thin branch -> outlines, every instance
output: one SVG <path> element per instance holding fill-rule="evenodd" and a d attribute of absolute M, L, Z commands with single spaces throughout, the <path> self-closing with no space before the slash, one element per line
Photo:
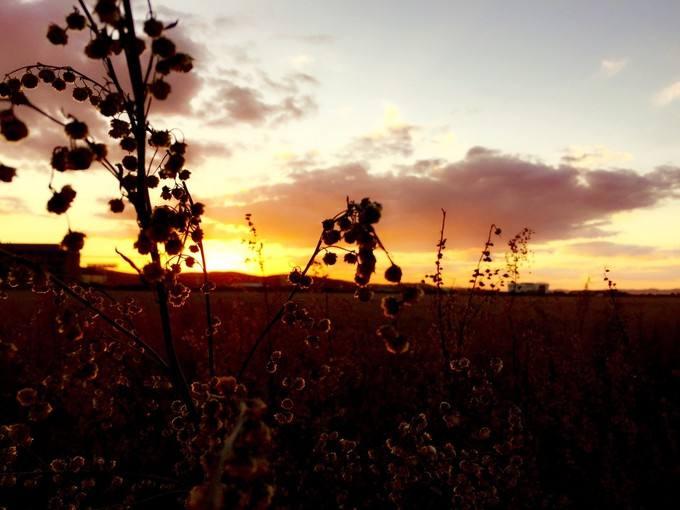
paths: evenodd
<path fill-rule="evenodd" d="M 202 263 L 201 265 L 203 276 L 203 291 L 207 326 L 208 348 L 208 360 L 209 372 L 211 377 L 215 376 L 216 372 L 214 350 L 214 340 L 213 327 L 212 312 L 210 296 L 209 281 L 206 263 L 205 252 L 202 239 L 200 239 L 197 244 L 199 248 Z M 185 181 L 183 185 L 191 206 L 195 204 Z"/>
<path fill-rule="evenodd" d="M 261 343 L 266 337 L 272 328 L 276 325 L 283 315 L 284 311 L 284 306 L 282 305 L 277 312 L 267 324 L 258 336 L 246 357 L 238 373 L 237 378 L 240 380 L 244 374 L 253 356 Z M 321 251 L 322 237 L 320 237 L 312 255 L 301 273 L 302 276 L 306 275 L 319 252 Z M 296 284 L 289 294 L 286 301 L 291 301 L 300 289 L 299 284 Z"/>
<path fill-rule="evenodd" d="M 58 287 L 75 300 L 100 316 L 102 320 L 118 331 L 132 340 L 137 346 L 142 348 L 145 354 L 155 361 L 167 371 L 169 371 L 169 367 L 160 355 L 147 343 L 128 329 L 123 327 L 97 307 L 74 291 L 68 284 L 52 274 L 46 271 L 39 265 L 30 260 L 15 254 L 10 251 L 0 248 L 0 254 L 10 258 L 32 269 L 44 273 Z"/>
<path fill-rule="evenodd" d="M 108 76 L 111 78 L 112 82 L 124 100 L 128 95 L 125 92 L 120 83 L 111 59 L 108 56 L 103 59 Z M 100 32 L 95 21 L 83 0 L 78 0 L 79 4 L 85 13 L 85 14 L 88 19 L 91 31 L 95 33 L 96 36 L 99 36 Z M 128 101 L 125 101 L 127 114 L 132 125 L 136 124 L 132 109 L 128 105 Z"/>
<path fill-rule="evenodd" d="M 126 262 L 141 276 L 142 272 L 132 260 L 124 254 L 117 248 L 115 248 L 115 252 Z"/>
<path fill-rule="evenodd" d="M 442 219 L 440 233 L 440 238 L 437 247 L 436 273 L 435 274 L 437 318 L 440 338 L 440 344 L 445 365 L 448 365 L 450 358 L 447 345 L 447 340 L 443 324 L 442 290 L 442 270 L 441 261 L 443 257 L 443 250 L 445 247 L 445 234 L 446 212 L 442 207 Z"/>

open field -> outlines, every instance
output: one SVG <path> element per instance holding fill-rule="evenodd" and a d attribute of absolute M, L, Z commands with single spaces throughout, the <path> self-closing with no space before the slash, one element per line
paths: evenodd
<path fill-rule="evenodd" d="M 270 504 L 279 508 L 392 507 L 440 508 L 453 503 L 463 508 L 670 508 L 677 476 L 680 367 L 680 299 L 674 297 L 546 296 L 473 296 L 465 294 L 442 300 L 443 321 L 437 319 L 436 297 L 428 295 L 399 315 L 399 330 L 410 340 L 408 352 L 391 354 L 374 332 L 384 321 L 377 296 L 369 303 L 358 303 L 351 294 L 309 293 L 295 299 L 314 319 L 329 318 L 333 327 L 320 336 L 318 348 L 306 344 L 304 330 L 279 323 L 258 351 L 243 380 L 251 397 L 260 396 L 269 406 L 262 418 L 272 435 L 272 445 L 260 454 L 268 466 L 230 488 L 257 498 L 265 485 L 274 491 Z M 149 473 L 146 485 L 128 478 L 114 492 L 110 478 L 88 491 L 84 501 L 150 501 L 148 508 L 185 500 L 193 471 L 177 471 L 184 451 L 169 438 L 162 456 L 153 445 L 142 446 L 147 429 L 167 424 L 167 389 L 134 351 L 105 348 L 117 336 L 96 320 L 84 327 L 85 339 L 73 341 L 60 334 L 53 319 L 58 312 L 51 297 L 15 290 L 2 304 L 0 334 L 5 350 L 10 339 L 19 351 L 4 359 L 2 398 L 6 421 L 23 416 L 14 396 L 24 385 L 66 372 L 66 385 L 77 382 L 78 391 L 109 402 L 112 408 L 103 418 L 96 405 L 59 402 L 65 409 L 38 423 L 43 435 L 32 445 L 42 460 L 85 451 L 116 459 L 123 472 Z M 215 336 L 218 374 L 235 374 L 267 318 L 263 292 L 228 292 L 213 293 L 214 314 L 222 320 Z M 190 380 L 207 378 L 200 295 L 195 295 L 173 315 L 180 356 Z M 142 312 L 130 316 L 141 337 L 162 350 L 151 334 L 158 329 L 149 293 L 111 291 L 103 303 L 114 314 L 139 302 Z M 10 508 L 39 508 L 58 485 L 35 477 L 34 506 L 14 506 L 22 481 L 0 492 L 0 501 Z M 93 377 L 74 374 L 70 356 L 83 357 L 83 343 L 99 370 Z M 455 362 L 443 369 L 439 323 Z M 268 305 L 271 315 L 286 298 L 283 292 L 269 292 Z M 454 353 L 461 317 L 468 314 L 461 353 Z M 79 432 L 69 441 L 56 439 L 75 429 Z M 281 360 L 268 364 L 272 351 L 280 351 Z M 122 373 L 127 380 L 125 393 L 118 384 Z M 149 455 L 130 454 L 140 447 Z M 49 402 L 49 385 L 42 391 Z"/>

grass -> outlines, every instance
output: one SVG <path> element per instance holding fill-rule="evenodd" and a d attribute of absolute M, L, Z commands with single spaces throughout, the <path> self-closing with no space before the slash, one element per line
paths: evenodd
<path fill-rule="evenodd" d="M 391 355 L 374 332 L 382 316 L 377 301 L 359 304 L 351 294 L 302 293 L 297 301 L 315 317 L 328 317 L 333 325 L 316 350 L 304 344 L 305 331 L 278 324 L 271 335 L 272 349 L 282 353 L 272 374 L 268 349 L 257 352 L 245 383 L 251 398 L 259 398 L 268 405 L 259 417 L 273 436 L 264 453 L 267 469 L 248 473 L 247 482 L 224 488 L 226 498 L 251 490 L 263 497 L 273 491 L 270 503 L 277 507 L 316 508 L 424 505 L 433 508 L 455 504 L 463 507 L 546 508 L 659 508 L 671 503 L 677 446 L 679 349 L 677 344 L 679 299 L 672 297 L 620 297 L 617 301 L 630 343 L 622 346 L 608 296 L 515 296 L 512 323 L 506 318 L 509 295 L 496 295 L 484 302 L 471 324 L 465 355 L 472 367 L 441 372 L 440 337 L 435 327 L 436 309 L 433 296 L 427 296 L 400 317 L 399 331 L 409 336 L 411 348 L 405 354 Z M 60 393 L 62 409 L 36 424 L 43 435 L 32 445 L 42 460 L 86 451 L 117 459 L 120 469 L 148 474 L 146 486 L 126 477 L 118 492 L 96 488 L 86 492 L 93 502 L 121 497 L 158 498 L 166 504 L 186 500 L 189 489 L 200 480 L 195 468 L 177 472 L 184 459 L 163 449 L 182 439 L 156 434 L 167 422 L 173 397 L 153 372 L 145 373 L 143 360 L 129 352 L 117 361 L 111 351 L 94 354 L 102 359 L 97 377 Z M 52 298 L 14 291 L 2 307 L 13 319 L 0 325 L 0 339 L 14 338 L 18 351 L 1 387 L 6 422 L 23 416 L 14 394 L 25 385 L 69 370 L 69 342 L 54 329 Z M 266 318 L 261 292 L 216 292 L 212 303 L 222 325 L 215 333 L 217 374 L 234 373 Z M 202 301 L 195 296 L 173 315 L 179 354 L 190 380 L 206 380 L 208 370 L 200 317 Z M 141 389 L 129 390 L 106 431 L 82 418 L 96 416 L 96 410 L 80 412 L 63 401 L 66 395 L 116 392 L 111 381 L 123 374 Z M 0 502 L 12 503 L 25 479 L 37 479 L 32 501 L 44 501 L 55 486 L 39 476 L 23 474 L 13 488 L 0 490 Z M 152 305 L 152 297 L 142 292 L 111 292 L 117 302 L 137 301 L 142 309 Z M 157 325 L 143 313 L 132 320 L 141 337 L 152 341 Z M 143 460 L 128 448 L 156 436 Z M 507 424 L 513 408 L 521 415 L 521 432 Z M 512 351 L 511 326 L 517 339 L 517 370 L 511 370 Z M 506 365 L 498 374 L 488 368 L 496 357 Z M 143 411 L 149 400 L 156 401 L 159 408 L 147 417 Z M 467 302 L 461 295 L 448 303 L 448 312 Z M 160 496 L 162 483 L 152 477 L 167 477 L 167 496 Z M 269 292 L 272 303 L 284 301 L 285 293 Z M 75 440 L 64 435 L 75 426 L 81 432 Z M 253 462 L 253 449 L 240 450 Z M 417 428 L 421 412 L 428 426 Z M 77 379 L 71 372 L 67 384 Z M 445 453 L 454 447 L 456 456 Z"/>

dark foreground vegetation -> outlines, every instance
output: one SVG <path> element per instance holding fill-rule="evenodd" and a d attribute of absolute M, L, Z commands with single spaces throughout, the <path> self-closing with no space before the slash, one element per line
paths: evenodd
<path fill-rule="evenodd" d="M 306 265 L 290 271 L 290 291 L 239 295 L 216 292 L 205 262 L 202 222 L 206 208 L 189 193 L 190 171 L 184 166 L 188 147 L 181 130 L 159 127 L 149 120 L 153 105 L 168 98 L 176 77 L 193 70 L 193 59 L 171 39 L 178 22 L 158 20 L 151 2 L 108 0 L 78 1 L 74 9 L 45 29 L 48 40 L 57 47 L 76 42 L 74 55 L 91 64 L 84 72 L 52 63 L 33 63 L 7 72 L 0 84 L 0 134 L 9 143 L 29 137 L 28 121 L 57 124 L 65 140 L 51 152 L 47 211 L 66 216 L 78 194 L 70 180 L 97 167 L 110 175 L 109 213 L 132 211 L 137 230 L 131 253 L 117 252 L 146 290 L 122 292 L 85 288 L 0 245 L 0 508 L 17 509 L 185 508 L 192 510 L 287 508 L 516 508 L 670 508 L 677 500 L 679 322 L 680 302 L 670 298 L 621 297 L 607 270 L 605 296 L 533 297 L 500 294 L 507 284 L 517 283 L 532 231 L 525 228 L 506 242 L 505 265 L 495 266 L 494 246 L 501 238 L 501 228 L 491 224 L 468 290 L 450 295 L 444 289 L 445 210 L 432 274 L 426 277 L 435 293 L 424 298 L 419 287 L 402 284 L 402 272 L 377 234 L 383 206 L 367 198 L 346 201 L 341 210 L 321 223 L 321 234 Z M 354 270 L 354 293 L 320 294 L 309 273 L 320 264 L 349 264 Z M 88 236 L 69 227 L 60 245 L 75 261 Z M 34 89 L 63 94 L 68 107 L 48 107 L 35 103 Z M 249 214 L 250 246 L 263 274 L 265 255 Z M 388 294 L 376 294 L 370 282 L 378 270 L 390 284 Z M 189 288 L 179 276 L 188 268 L 201 269 L 200 280 Z M 2 187 L 22 171 L 0 162 Z M 379 268 L 376 251 L 390 263 Z M 147 10 L 143 22 L 132 15 Z"/>
<path fill-rule="evenodd" d="M 658 297 L 626 297 L 613 304 L 608 297 L 513 297 L 498 294 L 478 300 L 463 351 L 443 367 L 434 297 L 428 296 L 412 306 L 400 326 L 410 343 L 408 351 L 395 355 L 374 332 L 382 313 L 377 302 L 359 303 L 349 294 L 308 293 L 296 301 L 313 317 L 331 319 L 312 346 L 301 328 L 279 324 L 242 379 L 220 375 L 210 379 L 206 363 L 200 299 L 193 298 L 175 314 L 175 329 L 182 340 L 180 354 L 190 380 L 206 381 L 190 387 L 202 418 L 195 427 L 166 379 L 140 352 L 83 308 L 77 311 L 83 334 L 73 337 L 55 296 L 13 291 L 2 304 L 3 319 L 0 325 L 3 471 L 0 502 L 8 508 L 213 508 L 205 503 L 204 464 L 219 438 L 235 439 L 224 460 L 226 475 L 219 486 L 219 508 L 452 508 L 672 508 L 676 492 L 678 447 L 680 299 Z M 217 374 L 235 374 L 266 318 L 262 293 L 215 293 L 219 327 L 215 330 Z M 95 297 L 107 312 L 136 327 L 143 338 L 158 329 L 144 309 L 154 304 L 147 293 L 116 293 Z M 445 300 L 446 316 L 453 320 L 467 307 L 466 295 Z M 283 302 L 287 296 L 274 292 L 270 306 Z M 246 421 L 236 405 L 250 406 Z"/>

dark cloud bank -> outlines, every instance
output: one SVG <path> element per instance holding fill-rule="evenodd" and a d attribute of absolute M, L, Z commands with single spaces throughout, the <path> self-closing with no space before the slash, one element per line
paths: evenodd
<path fill-rule="evenodd" d="M 536 241 L 604 236 L 611 233 L 607 228 L 614 213 L 650 207 L 676 195 L 680 185 L 680 167 L 660 167 L 643 175 L 628 169 L 584 170 L 564 165 L 556 167 L 474 146 L 462 160 L 453 163 L 440 160 L 420 161 L 408 166 L 401 165 L 396 173 L 371 174 L 366 163 L 354 163 L 309 171 L 293 172 L 285 183 L 257 187 L 237 196 L 224 197 L 243 205 L 224 206 L 214 203 L 209 210 L 210 215 L 224 222 L 237 222 L 245 211 L 254 213 L 260 231 L 270 239 L 303 245 L 314 241 L 321 220 L 341 209 L 346 196 L 357 199 L 367 196 L 384 203 L 383 237 L 396 249 L 428 251 L 437 240 L 440 207 L 447 210 L 449 246 L 453 248 L 470 248 L 480 246 L 490 223 L 498 223 L 509 234 L 528 226 L 537 232 Z"/>

